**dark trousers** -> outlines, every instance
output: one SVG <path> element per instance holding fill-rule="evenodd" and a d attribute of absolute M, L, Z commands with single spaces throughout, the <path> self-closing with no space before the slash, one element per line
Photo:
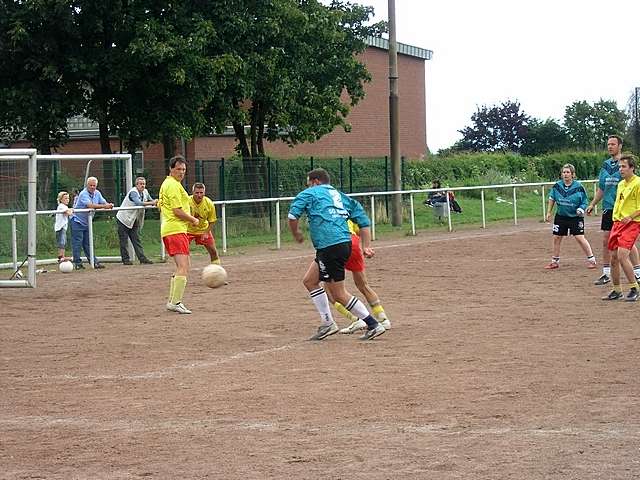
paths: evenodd
<path fill-rule="evenodd" d="M 120 221 L 121 220 L 116 219 L 120 246 L 121 257 L 123 262 L 130 261 L 128 249 L 128 240 L 131 240 L 136 255 L 139 261 L 146 261 L 147 259 L 144 253 L 142 245 L 139 236 L 139 224 L 136 220 L 132 228 L 129 228 Z"/>

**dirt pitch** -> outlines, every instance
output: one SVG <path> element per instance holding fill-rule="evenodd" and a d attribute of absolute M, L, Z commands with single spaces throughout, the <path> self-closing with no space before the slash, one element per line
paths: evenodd
<path fill-rule="evenodd" d="M 318 317 L 299 282 L 312 255 L 309 244 L 280 251 L 263 250 L 224 258 L 231 284 L 215 291 L 201 286 L 198 275 L 206 259 L 197 257 L 184 301 L 195 313 L 186 317 L 164 311 L 171 264 L 136 267 L 109 265 L 105 271 L 39 275 L 37 290 L 1 289 L 0 410 L 0 478 L 113 479 L 146 478 L 281 479 L 640 479 L 640 305 L 599 300 L 607 290 L 593 286 L 594 272 L 586 270 L 576 243 L 569 238 L 563 246 L 562 268 L 556 272 L 541 269 L 550 256 L 550 227 L 532 223 L 515 227 L 504 226 L 376 241 L 377 257 L 368 263 L 371 282 L 383 298 L 394 327 L 379 339 L 364 344 L 352 336 L 336 335 L 316 344 L 304 340 L 314 332 Z M 590 226 L 590 238 L 599 254 L 597 227 Z"/>

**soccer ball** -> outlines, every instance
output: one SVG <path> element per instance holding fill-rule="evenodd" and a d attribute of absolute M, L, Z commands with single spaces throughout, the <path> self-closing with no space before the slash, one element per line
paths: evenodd
<path fill-rule="evenodd" d="M 227 277 L 227 273 L 225 269 L 221 266 L 216 264 L 212 264 L 205 267 L 202 272 L 202 278 L 205 285 L 211 288 L 217 288 L 225 284 Z"/>
<path fill-rule="evenodd" d="M 73 263 L 67 260 L 60 263 L 58 268 L 61 273 L 70 273 L 72 272 L 74 268 Z"/>

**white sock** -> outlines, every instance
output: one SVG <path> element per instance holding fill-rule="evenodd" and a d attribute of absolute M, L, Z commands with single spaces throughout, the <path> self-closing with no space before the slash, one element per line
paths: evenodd
<path fill-rule="evenodd" d="M 328 297 L 323 287 L 317 289 L 309 292 L 310 297 L 312 300 L 321 317 L 322 325 L 331 325 L 334 321 L 331 312 Z"/>
<path fill-rule="evenodd" d="M 604 275 L 609 276 L 611 272 L 610 265 L 606 265 L 605 267 L 604 265 L 602 270 Z"/>
<path fill-rule="evenodd" d="M 345 307 L 354 315 L 360 319 L 363 320 L 369 316 L 370 314 L 363 302 L 360 301 L 357 297 L 353 296 L 352 298 Z"/>

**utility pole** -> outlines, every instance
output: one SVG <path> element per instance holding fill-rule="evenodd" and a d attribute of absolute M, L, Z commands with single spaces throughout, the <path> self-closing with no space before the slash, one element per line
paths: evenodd
<path fill-rule="evenodd" d="M 401 167 L 399 137 L 399 103 L 396 29 L 395 0 L 388 0 L 389 42 L 389 103 L 390 137 L 391 176 L 392 190 L 397 191 L 401 190 Z M 391 222 L 393 226 L 402 226 L 402 194 L 394 194 L 392 199 Z"/>

